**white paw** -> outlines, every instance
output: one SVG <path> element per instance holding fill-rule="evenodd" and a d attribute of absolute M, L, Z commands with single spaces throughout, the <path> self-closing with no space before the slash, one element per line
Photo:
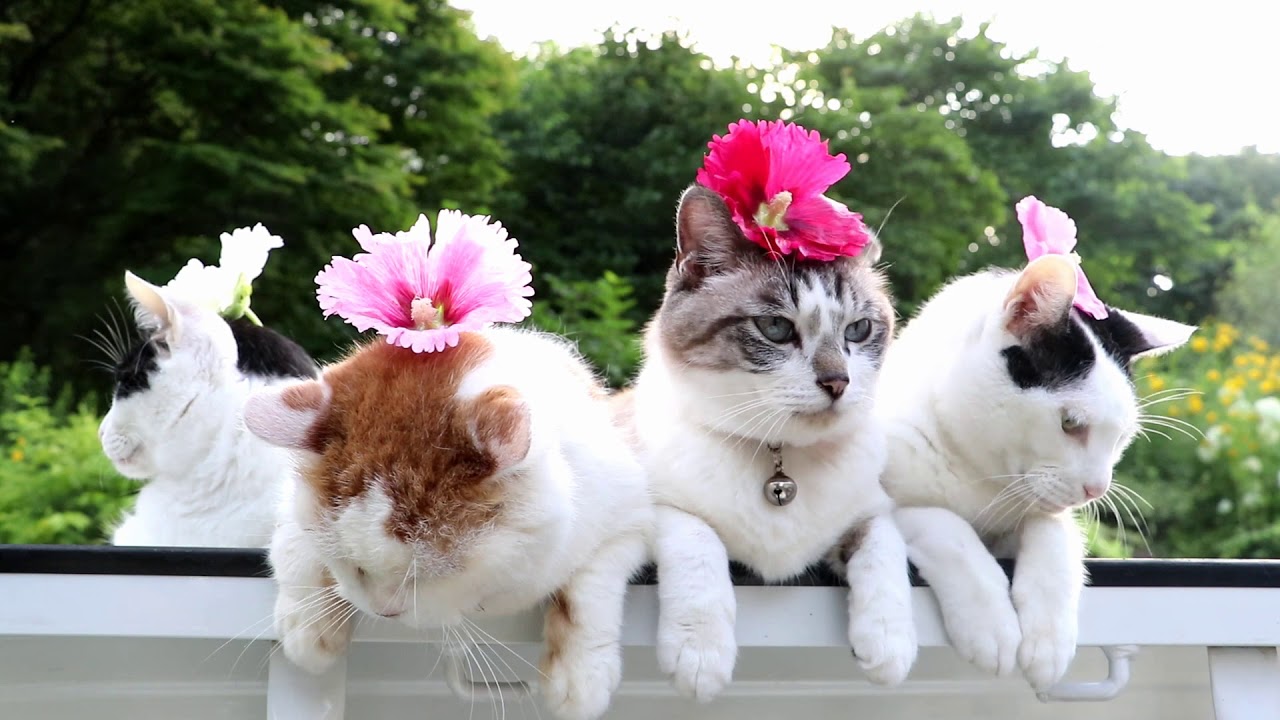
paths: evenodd
<path fill-rule="evenodd" d="M 732 676 L 737 650 L 733 624 L 725 617 L 716 613 L 687 612 L 675 617 L 660 617 L 657 647 L 659 668 L 665 673 L 671 676 L 678 691 L 701 702 L 711 701 L 726 687 Z"/>
<path fill-rule="evenodd" d="M 339 618 L 347 609 L 337 601 L 316 603 L 313 597 L 308 596 L 294 597 L 292 593 L 282 590 L 277 599 L 275 611 L 276 630 L 286 656 L 295 664 L 312 674 L 320 674 L 332 667 L 337 660 L 343 656 L 349 645 L 352 634 L 352 624 L 349 619 L 338 622 Z"/>
<path fill-rule="evenodd" d="M 899 684 L 905 680 L 917 656 L 918 644 L 915 625 L 910 612 L 906 610 L 890 614 L 882 613 L 862 613 L 861 617 L 851 617 L 849 629 L 849 639 L 854 656 L 870 680 L 876 684 L 891 686 Z"/>
<path fill-rule="evenodd" d="M 1076 652 L 1077 632 L 1077 618 L 1072 614 L 1065 612 L 1055 612 L 1049 604 L 1037 602 L 1020 603 L 1018 616 L 1020 623 L 1022 638 L 1018 651 L 1018 662 L 1027 680 L 1038 691 L 1047 690 L 1064 676 Z"/>
<path fill-rule="evenodd" d="M 1000 676 L 1006 676 L 1015 668 L 1022 635 L 1017 614 L 1006 590 L 996 596 L 985 598 L 981 602 L 971 603 L 960 612 L 944 612 L 944 622 L 951 644 L 960 656 L 982 670 Z"/>
<path fill-rule="evenodd" d="M 622 673 L 621 648 L 614 644 L 584 652 L 563 652 L 546 666 L 541 684 L 541 691 L 547 706 L 554 715 L 562 720 L 594 720 L 602 716 L 609 706 L 613 692 L 619 687 Z"/>

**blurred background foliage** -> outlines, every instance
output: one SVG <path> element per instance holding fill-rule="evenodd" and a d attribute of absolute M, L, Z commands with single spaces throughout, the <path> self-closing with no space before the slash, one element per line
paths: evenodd
<path fill-rule="evenodd" d="M 347 325 L 323 320 L 315 305 L 313 277 L 330 256 L 353 250 L 349 227 L 397 230 L 443 206 L 496 215 L 509 227 L 535 268 L 535 325 L 573 337 L 613 385 L 625 384 L 639 361 L 638 331 L 656 306 L 671 253 L 674 200 L 694 176 L 709 139 L 739 117 L 792 119 L 820 131 L 854 168 L 832 193 L 879 226 L 899 311 L 905 318 L 948 277 L 992 264 L 1017 266 L 1024 258 L 1012 203 L 1032 193 L 1076 218 L 1089 277 L 1110 304 L 1204 325 L 1194 348 L 1139 365 L 1140 389 L 1154 401 L 1147 411 L 1171 417 L 1131 450 L 1116 478 L 1153 505 L 1128 495 L 1094 536 L 1095 551 L 1107 554 L 1280 556 L 1280 427 L 1280 362 L 1269 348 L 1280 342 L 1275 283 L 1280 264 L 1280 158 L 1250 150 L 1231 156 L 1167 156 L 1112 121 L 1115 99 L 1098 95 L 1088 73 L 1017 53 L 980 31 L 962 35 L 960 19 L 907 18 L 866 38 L 836 27 L 824 48 L 778 50 L 773 66 L 716 65 L 675 31 L 653 36 L 617 27 L 588 48 L 545 47 L 516 58 L 491 39 L 477 37 L 466 14 L 438 0 L 186 0 L 15 0 L 0 5 L 0 246 L 13 282 L 0 335 L 0 542 L 96 542 L 125 503 L 130 484 L 115 476 L 96 446 L 95 425 L 109 378 L 91 369 L 92 349 L 75 337 L 91 333 L 110 298 L 120 298 L 124 268 L 163 283 L 189 257 L 214 260 L 219 232 L 260 221 L 287 240 L 255 287 L 254 308 L 265 321 L 329 360 L 352 338 Z"/>

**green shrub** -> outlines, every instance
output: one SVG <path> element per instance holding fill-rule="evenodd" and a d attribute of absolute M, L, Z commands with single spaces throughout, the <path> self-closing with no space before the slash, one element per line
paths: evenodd
<path fill-rule="evenodd" d="M 0 543 L 44 543 L 91 544 L 104 542 L 137 486 L 117 474 L 101 450 L 97 436 L 98 417 L 91 397 L 73 405 L 66 391 L 51 399 L 49 372 L 32 364 L 29 354 L 24 352 L 13 363 L 0 363 L 0 474 Z"/>
<path fill-rule="evenodd" d="M 535 302 L 531 318 L 532 324 L 542 330 L 563 335 L 576 343 L 579 349 L 612 387 L 620 387 L 631 379 L 640 361 L 641 352 L 635 324 L 629 315 L 634 306 L 633 289 L 629 282 L 612 272 L 607 271 L 595 281 L 567 281 L 550 274 L 544 274 L 539 278 L 541 300 Z"/>

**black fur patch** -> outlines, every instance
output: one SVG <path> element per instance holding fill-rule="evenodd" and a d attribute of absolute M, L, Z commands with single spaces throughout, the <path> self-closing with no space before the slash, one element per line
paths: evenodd
<path fill-rule="evenodd" d="M 308 379 L 315 378 L 318 373 L 317 365 L 300 345 L 271 329 L 257 326 L 242 318 L 227 322 L 237 345 L 237 368 L 242 374 L 268 378 L 292 378 Z M 123 356 L 115 370 L 115 399 L 123 399 L 150 388 L 149 376 L 158 370 L 156 342 L 139 335 L 134 343 Z"/>
<path fill-rule="evenodd" d="M 1133 357 L 1152 348 L 1137 325 L 1113 309 L 1108 308 L 1108 316 L 1101 321 L 1077 311 L 1077 316 L 1092 331 L 1107 354 L 1115 360 L 1129 374 L 1131 370 L 1130 366 Z"/>
<path fill-rule="evenodd" d="M 1095 349 L 1088 338 L 1090 334 L 1094 336 L 1106 354 L 1130 376 L 1133 356 L 1152 349 L 1141 331 L 1133 322 L 1109 307 L 1108 317 L 1100 321 L 1073 308 L 1072 318 L 1062 326 L 1042 332 L 1025 345 L 1005 348 L 1002 352 L 1011 378 L 1022 389 L 1034 388 L 1057 389 L 1078 381 L 1087 375 L 1097 361 Z"/>
<path fill-rule="evenodd" d="M 119 400 L 149 389 L 149 376 L 158 369 L 156 346 L 146 338 L 138 335 L 134 344 L 123 354 L 114 371 L 115 389 L 114 396 Z"/>
<path fill-rule="evenodd" d="M 271 378 L 288 378 L 312 379 L 318 374 L 316 363 L 302 347 L 292 340 L 269 328 L 260 327 L 242 318 L 228 321 L 237 344 L 238 352 L 237 367 L 243 374 Z"/>
<path fill-rule="evenodd" d="M 1096 363 L 1095 349 L 1084 326 L 1069 319 L 1056 327 L 1043 329 L 1024 344 L 1008 347 L 1001 351 L 1006 361 L 1006 367 L 1011 378 L 1021 389 L 1040 388 L 1052 390 L 1067 386 L 1087 376 Z"/>

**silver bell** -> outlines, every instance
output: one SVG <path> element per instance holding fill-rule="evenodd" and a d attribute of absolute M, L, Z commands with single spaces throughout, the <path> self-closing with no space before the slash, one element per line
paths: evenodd
<path fill-rule="evenodd" d="M 777 472 L 764 484 L 764 493 L 768 501 L 777 506 L 784 506 L 788 504 L 795 498 L 797 491 L 797 483 L 784 473 Z"/>

